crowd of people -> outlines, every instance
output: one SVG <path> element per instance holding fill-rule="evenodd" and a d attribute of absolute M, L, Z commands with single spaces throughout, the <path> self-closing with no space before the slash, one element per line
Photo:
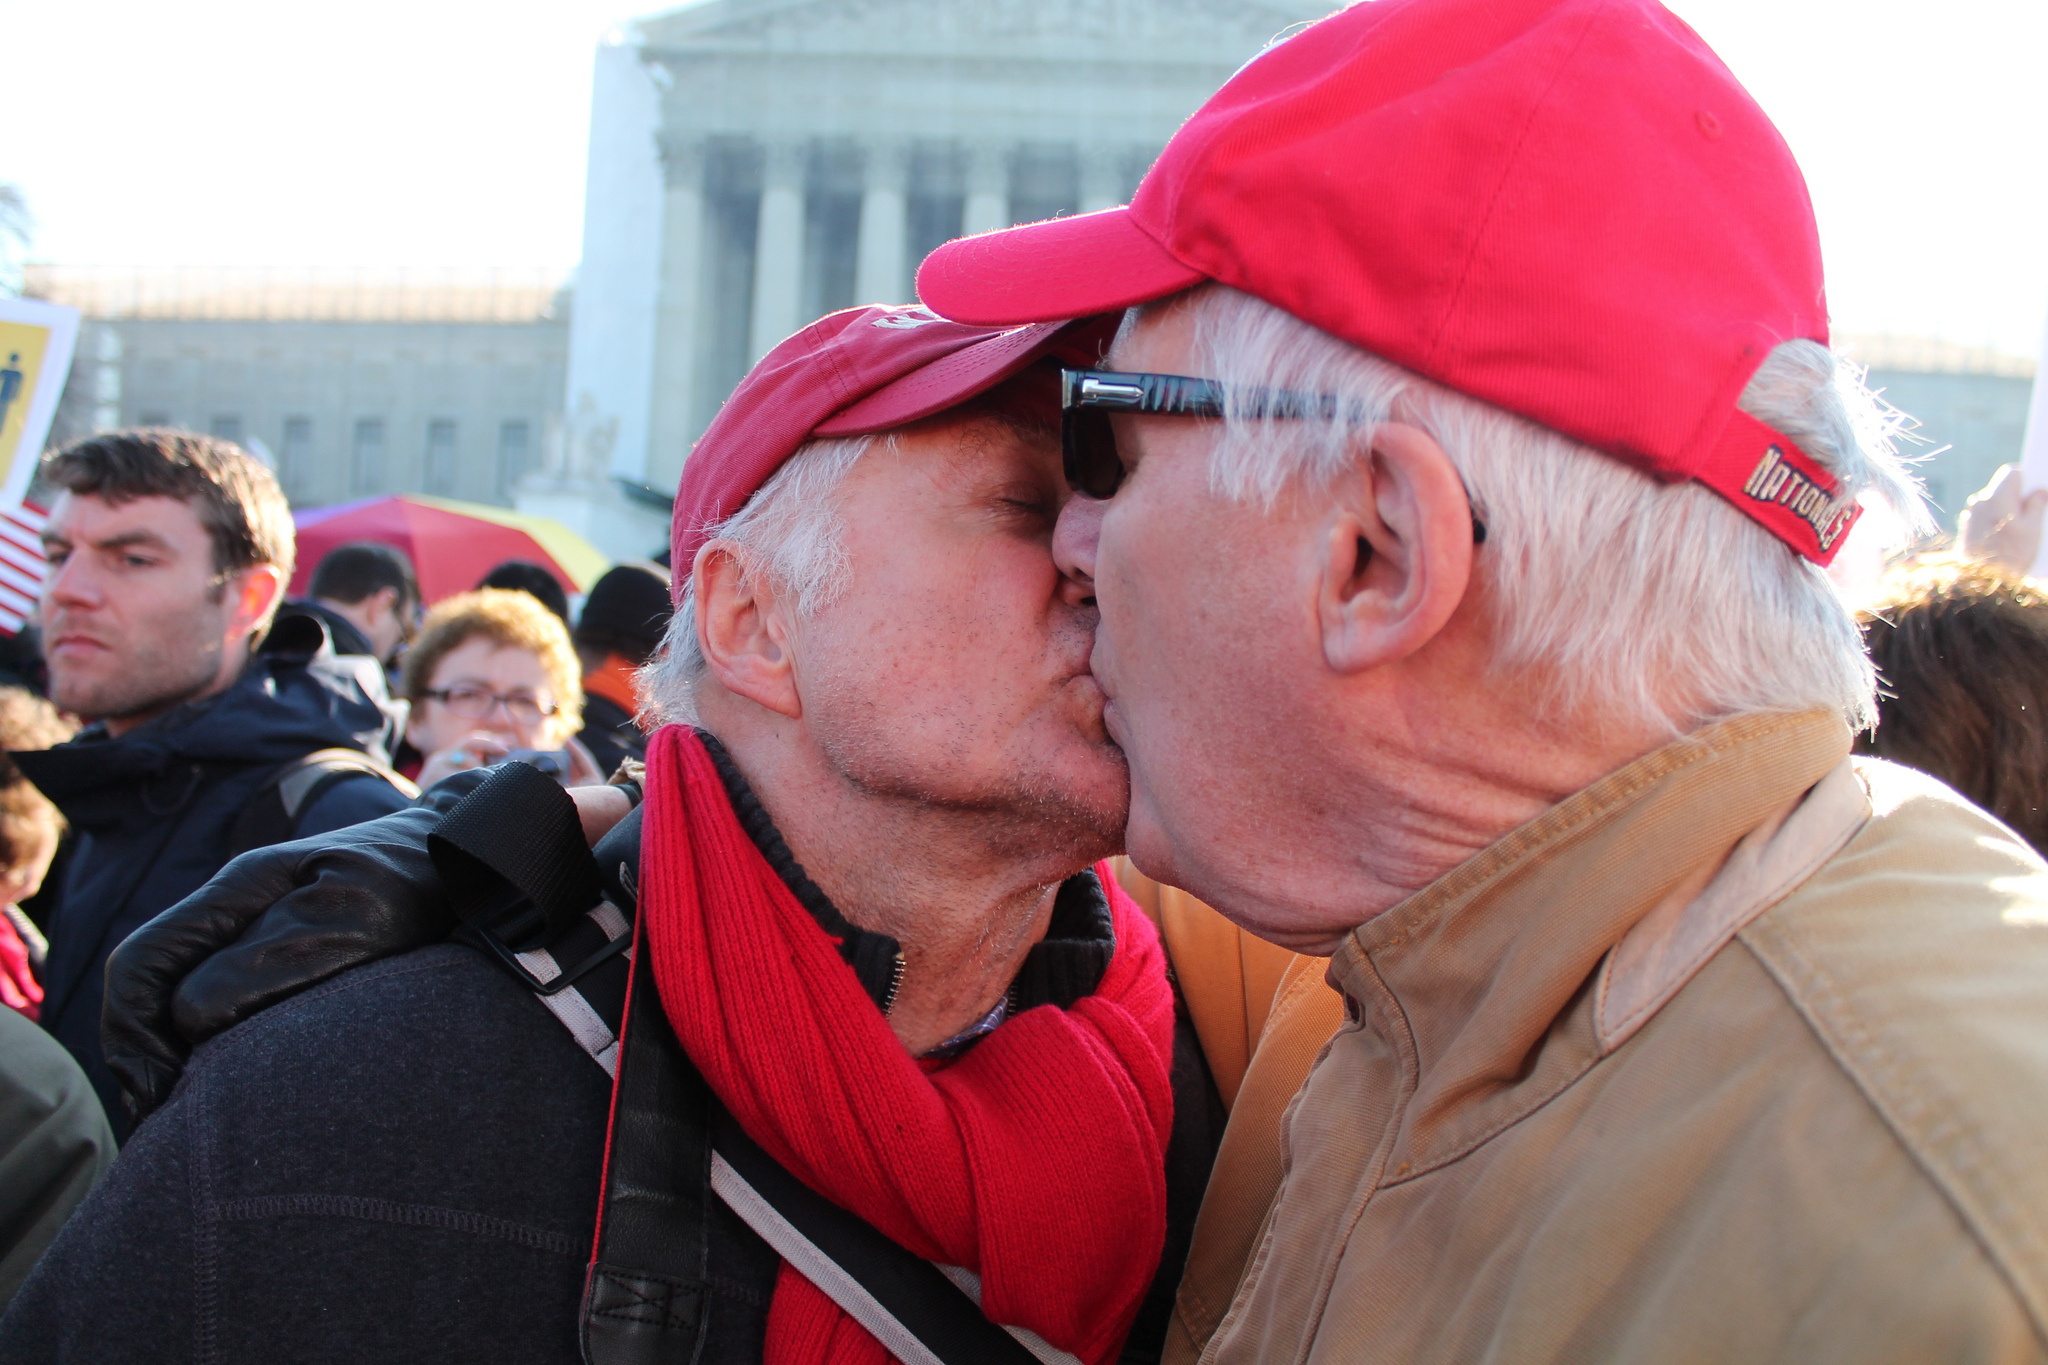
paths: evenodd
<path fill-rule="evenodd" d="M 2048 500 L 2004 470 L 1962 521 L 1853 604 L 1827 574 L 1867 499 L 1924 523 L 1916 488 L 1827 339 L 1817 239 L 1801 176 L 1771 124 L 1711 51 L 1653 0 L 1375 0 L 1298 31 L 1243 68 L 1172 140 L 1128 207 L 951 242 L 920 269 L 921 303 L 835 312 L 780 343 L 743 378 L 682 468 L 668 562 L 620 562 L 576 605 L 545 567 L 513 562 L 433 604 L 390 546 L 335 549 L 293 603 L 291 518 L 273 479 L 238 447 L 187 432 L 117 431 L 54 454 L 41 637 L 49 697 L 0 690 L 0 844 L 10 905 L 0 950 L 0 1359 L 652 1361 L 2048 1361 L 2048 1256 L 2037 1137 L 2048 1117 L 2048 595 L 2030 576 Z"/>
<path fill-rule="evenodd" d="M 576 741 L 583 687 L 560 585 L 536 564 L 499 566 L 543 574 L 555 591 L 550 607 L 525 592 L 483 587 L 422 610 L 413 568 L 396 548 L 368 542 L 338 547 L 314 569 L 305 601 L 283 599 L 295 558 L 290 512 L 272 475 L 242 449 L 207 435 L 141 429 L 92 437 L 54 455 L 42 472 L 56 496 L 45 541 L 51 567 L 39 621 L 49 697 L 16 687 L 0 691 L 0 741 L 13 754 L 0 800 L 10 918 L 0 937 L 5 999 L 63 1043 L 92 1083 L 114 1137 L 125 1137 L 130 1122 L 99 1042 L 103 978 L 109 950 L 249 849 L 344 828 L 402 808 L 448 773 L 519 753 L 556 762 L 565 781 L 603 782 L 590 750 Z M 647 618 L 610 627 L 657 637 L 667 618 L 666 575 L 656 566 L 621 565 L 606 576 L 594 628 L 623 580 L 646 579 L 632 609 L 660 602 Z M 638 751 L 610 727 L 596 739 L 613 760 Z M 394 705 L 388 685 L 396 667 L 407 706 Z M 50 875 L 64 831 L 71 835 L 55 878 Z"/>

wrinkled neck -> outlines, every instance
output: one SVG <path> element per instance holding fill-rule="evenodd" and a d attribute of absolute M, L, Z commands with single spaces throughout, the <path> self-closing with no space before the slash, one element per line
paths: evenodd
<path fill-rule="evenodd" d="M 1028 954 L 1045 937 L 1062 882 L 1082 869 L 1049 865 L 1035 850 L 1010 848 L 995 817 L 863 792 L 795 745 L 770 742 L 745 727 L 720 726 L 722 751 L 760 805 L 801 872 L 851 925 L 895 941 L 901 958 L 885 1003 L 890 1025 L 911 1052 L 921 1054 L 977 1024 L 1002 1000 Z"/>

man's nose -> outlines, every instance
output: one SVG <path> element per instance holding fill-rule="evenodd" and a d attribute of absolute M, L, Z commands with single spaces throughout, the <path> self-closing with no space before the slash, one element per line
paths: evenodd
<path fill-rule="evenodd" d="M 1108 505 L 1106 500 L 1075 496 L 1068 499 L 1057 521 L 1053 537 L 1052 550 L 1056 565 L 1069 583 L 1076 584 L 1084 594 L 1092 596 L 1096 555 L 1101 523 Z"/>
<path fill-rule="evenodd" d="M 80 563 L 81 556 L 73 555 L 61 565 L 52 568 L 45 579 L 43 594 L 45 605 L 72 608 L 92 607 L 98 604 L 101 596 L 93 575 L 88 567 Z"/>

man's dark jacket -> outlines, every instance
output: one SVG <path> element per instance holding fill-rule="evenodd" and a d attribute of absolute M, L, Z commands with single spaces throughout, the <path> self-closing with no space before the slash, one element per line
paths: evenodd
<path fill-rule="evenodd" d="M 371 661 L 334 656 L 321 641 L 318 650 L 260 653 L 231 688 L 212 698 L 178 708 L 116 739 L 97 724 L 55 749 L 12 755 L 23 773 L 64 813 L 76 840 L 50 924 L 41 1021 L 76 1057 L 102 1100 L 117 1136 L 129 1127 L 118 1084 L 105 1065 L 100 1046 L 101 999 L 106 956 L 130 932 L 197 889 L 227 863 L 236 820 L 268 780 L 285 765 L 315 750 L 347 747 L 383 761 L 395 718 Z M 317 834 L 390 813 L 408 804 L 408 796 L 380 777 L 365 772 L 336 782 L 299 811 L 294 837 Z"/>
<path fill-rule="evenodd" d="M 14 1364 L 143 1358 L 217 1365 L 421 1360 L 499 1365 L 578 1361 L 580 1313 L 604 1168 L 611 1080 L 535 997 L 481 951 L 451 943 L 366 965 L 264 1011 L 199 1049 L 169 1102 L 148 1120 L 39 1265 L 0 1324 L 0 1358 Z M 705 1188 L 694 1202 L 707 1213 L 687 1234 L 697 1337 L 693 1365 L 758 1363 L 779 1258 Z M 1185 1011 L 1177 1011 L 1174 1130 L 1167 1161 L 1169 1224 L 1165 1257 L 1124 1359 L 1155 1362 L 1224 1116 Z M 1020 1007 L 1091 992 L 1108 960 L 1107 914 L 1090 875 L 1068 883 L 1047 938 L 1019 971 Z M 800 866 L 717 746 L 712 749 L 746 831 L 808 909 L 845 942 L 850 964 L 879 1001 L 870 966 L 894 960 L 894 943 L 848 925 Z M 630 904 L 619 850 L 637 843 L 638 812 L 597 847 L 611 894 Z M 686 1105 L 646 1132 L 622 1136 L 688 1150 Z"/>
<path fill-rule="evenodd" d="M 374 656 L 374 646 L 358 626 L 340 613 L 316 600 L 308 598 L 289 601 L 284 610 L 316 617 L 326 626 L 333 651 L 336 655 L 359 655 Z"/>
<path fill-rule="evenodd" d="M 115 1159 L 115 1143 L 98 1100 L 70 1055 L 29 1020 L 10 1009 L 0 1008 L 0 1312 L 91 1186 Z"/>
<path fill-rule="evenodd" d="M 577 737 L 590 751 L 599 771 L 608 775 L 613 774 L 624 759 L 645 760 L 647 739 L 630 712 L 607 697 L 586 690 L 583 701 L 582 728 Z"/>

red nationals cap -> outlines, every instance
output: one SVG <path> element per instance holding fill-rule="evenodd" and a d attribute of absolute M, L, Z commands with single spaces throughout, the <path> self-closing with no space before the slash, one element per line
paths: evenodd
<path fill-rule="evenodd" d="M 744 377 L 695 446 L 681 473 L 672 526 L 673 595 L 679 602 L 693 558 L 713 527 L 739 509 L 802 444 L 811 439 L 863 435 L 899 427 L 953 407 L 1015 375 L 1040 356 L 1058 351 L 1074 363 L 1093 363 L 1104 327 L 1061 321 L 1006 328 L 962 325 L 919 307 L 870 306 L 839 311 L 815 322 L 780 343 Z"/>
<path fill-rule="evenodd" d="M 1545 425 L 1667 480 L 1695 479 L 1712 487 L 1811 561 L 1828 564 L 1859 511 L 1835 478 L 1788 439 L 1735 407 L 1746 382 L 1778 342 L 1828 338 L 1820 249 L 1805 181 L 1778 132 L 1718 58 L 1683 22 L 1650 0 L 1371 0 L 1355 4 L 1274 45 L 1238 72 L 1171 140 L 1128 206 L 959 240 L 935 250 L 917 274 L 920 297 L 944 316 L 990 326 L 1119 310 L 1213 280 L 1256 296 L 1323 330 L 1437 382 Z"/>

